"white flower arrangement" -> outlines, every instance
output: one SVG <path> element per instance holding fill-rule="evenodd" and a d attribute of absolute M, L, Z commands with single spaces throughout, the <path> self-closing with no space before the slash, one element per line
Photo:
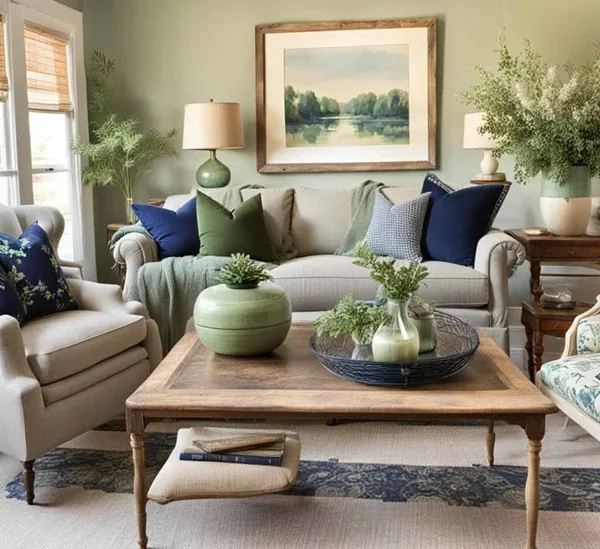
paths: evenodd
<path fill-rule="evenodd" d="M 499 44 L 498 68 L 496 72 L 479 67 L 480 82 L 458 95 L 461 101 L 485 113 L 481 133 L 489 133 L 501 146 L 493 152 L 495 156 L 510 154 L 515 156 L 515 179 L 522 184 L 542 171 L 547 178 L 562 185 L 568 182 L 570 167 L 575 166 L 589 166 L 592 177 L 600 175 L 600 45 L 597 49 L 594 62 L 579 66 L 572 64 L 561 66 L 547 64 L 526 40 L 524 53 L 511 55 L 503 37 Z"/>

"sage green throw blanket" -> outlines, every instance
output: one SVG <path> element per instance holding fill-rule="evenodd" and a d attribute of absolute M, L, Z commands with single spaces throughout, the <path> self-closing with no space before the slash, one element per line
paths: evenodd
<path fill-rule="evenodd" d="M 372 217 L 376 193 L 385 187 L 384 183 L 368 180 L 352 191 L 351 204 L 351 224 L 349 230 L 346 235 L 344 242 L 334 253 L 337 255 L 355 256 L 354 252 L 357 244 L 365 238 Z"/>

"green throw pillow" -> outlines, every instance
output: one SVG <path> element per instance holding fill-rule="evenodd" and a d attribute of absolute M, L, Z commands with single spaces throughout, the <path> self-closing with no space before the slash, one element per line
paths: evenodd
<path fill-rule="evenodd" d="M 268 262 L 276 260 L 276 256 L 265 225 L 261 196 L 258 194 L 244 202 L 232 212 L 202 192 L 197 191 L 197 213 L 200 244 L 200 256 L 228 256 L 234 253 L 246 253 L 253 259 Z"/>

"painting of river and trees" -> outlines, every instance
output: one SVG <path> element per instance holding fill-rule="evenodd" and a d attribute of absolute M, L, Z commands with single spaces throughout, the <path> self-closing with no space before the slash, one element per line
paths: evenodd
<path fill-rule="evenodd" d="M 409 62 L 407 45 L 397 44 L 393 45 L 289 49 L 284 50 L 285 147 L 311 147 L 389 145 L 410 145 L 409 110 Z"/>

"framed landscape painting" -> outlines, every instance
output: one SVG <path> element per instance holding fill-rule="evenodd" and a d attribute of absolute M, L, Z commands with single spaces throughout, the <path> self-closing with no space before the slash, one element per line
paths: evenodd
<path fill-rule="evenodd" d="M 260 25 L 256 27 L 257 149 L 257 168 L 264 173 L 436 169 L 436 19 L 403 20 L 294 23 Z"/>

